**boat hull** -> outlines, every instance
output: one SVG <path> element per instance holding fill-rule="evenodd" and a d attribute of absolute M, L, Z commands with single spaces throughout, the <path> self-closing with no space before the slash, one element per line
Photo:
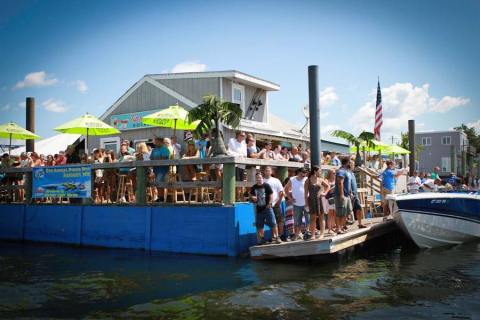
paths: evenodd
<path fill-rule="evenodd" d="M 395 221 L 406 234 L 421 248 L 432 248 L 449 245 L 455 245 L 475 240 L 480 238 L 480 199 L 474 195 L 464 195 L 455 197 L 455 194 L 427 194 L 423 195 L 406 195 L 389 198 L 391 208 Z"/>

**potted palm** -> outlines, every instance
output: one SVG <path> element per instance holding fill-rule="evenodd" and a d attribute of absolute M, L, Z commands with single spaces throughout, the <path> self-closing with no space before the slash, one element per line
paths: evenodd
<path fill-rule="evenodd" d="M 360 156 L 360 148 L 361 144 L 364 148 L 369 148 L 373 146 L 374 134 L 371 132 L 364 131 L 357 136 L 353 135 L 353 134 L 346 131 L 340 130 L 336 130 L 331 133 L 332 136 L 340 138 L 345 140 L 356 147 L 356 151 L 355 166 L 362 166 L 362 160 Z"/>
<path fill-rule="evenodd" d="M 190 110 L 188 116 L 188 120 L 191 122 L 199 120 L 200 121 L 194 132 L 198 135 L 201 135 L 207 133 L 212 137 L 212 149 L 211 156 L 216 157 L 227 156 L 227 153 L 220 126 L 221 123 L 234 129 L 239 126 L 242 115 L 242 111 L 239 104 L 225 101 L 214 95 L 208 95 L 203 97 L 203 103 Z"/>

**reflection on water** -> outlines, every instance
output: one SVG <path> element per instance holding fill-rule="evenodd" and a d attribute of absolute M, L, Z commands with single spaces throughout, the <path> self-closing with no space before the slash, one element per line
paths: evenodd
<path fill-rule="evenodd" d="M 475 243 L 444 249 L 425 251 L 402 247 L 341 263 L 335 262 L 278 261 L 256 262 L 244 259 L 179 255 L 150 254 L 140 251 L 104 250 L 25 244 L 0 243 L 0 318 L 20 317 L 81 318 L 96 319 L 115 318 L 218 319 L 230 318 L 237 319 L 254 318 L 279 319 L 390 318 L 400 319 L 423 318 L 444 318 L 467 319 L 480 317 L 479 295 L 480 289 L 480 245 Z"/>

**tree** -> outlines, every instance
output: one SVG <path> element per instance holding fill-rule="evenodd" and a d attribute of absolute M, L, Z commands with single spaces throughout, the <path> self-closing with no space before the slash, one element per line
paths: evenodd
<path fill-rule="evenodd" d="M 474 127 L 468 127 L 467 125 L 463 124 L 460 126 L 453 129 L 457 131 L 463 132 L 466 134 L 470 145 L 474 147 L 478 151 L 476 152 L 480 151 L 480 134 L 477 134 L 477 133 Z"/>
<path fill-rule="evenodd" d="M 340 138 L 345 140 L 356 147 L 357 151 L 355 161 L 355 166 L 361 166 L 362 162 L 360 155 L 360 145 L 363 144 L 367 148 L 373 147 L 374 134 L 371 132 L 364 131 L 357 136 L 357 137 L 350 133 L 346 131 L 340 130 L 336 130 L 331 133 L 332 136 Z"/>
<path fill-rule="evenodd" d="M 409 145 L 409 137 L 408 132 L 406 133 L 401 133 L 401 142 L 396 144 L 403 148 L 409 150 L 410 150 Z M 419 155 L 424 149 L 425 148 L 421 145 L 417 144 L 415 146 L 415 160 L 419 161 Z"/>
<path fill-rule="evenodd" d="M 189 111 L 188 120 L 191 122 L 201 120 L 195 130 L 195 134 L 200 135 L 207 133 L 212 137 L 212 151 L 211 155 L 214 157 L 227 155 L 227 153 L 224 141 L 220 131 L 220 122 L 235 129 L 239 126 L 242 115 L 242 111 L 239 104 L 224 101 L 214 95 L 208 95 L 203 97 L 203 103 Z"/>

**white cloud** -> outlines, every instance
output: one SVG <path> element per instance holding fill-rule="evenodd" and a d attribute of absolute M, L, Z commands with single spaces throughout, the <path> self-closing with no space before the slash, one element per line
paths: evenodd
<path fill-rule="evenodd" d="M 74 84 L 79 92 L 83 94 L 84 93 L 88 90 L 88 87 L 85 81 L 81 80 L 76 80 L 74 83 Z"/>
<path fill-rule="evenodd" d="M 170 72 L 173 73 L 194 72 L 202 72 L 207 70 L 207 66 L 206 64 L 202 64 L 197 61 L 185 61 L 175 65 Z"/>
<path fill-rule="evenodd" d="M 462 97 L 456 97 L 446 96 L 441 99 L 441 100 L 437 102 L 435 98 L 430 99 L 431 106 L 431 110 L 437 112 L 444 113 L 456 107 L 462 106 L 468 104 L 470 101 L 470 99 Z"/>
<path fill-rule="evenodd" d="M 332 124 L 328 124 L 323 126 L 322 125 L 320 126 L 321 134 L 322 138 L 324 136 L 330 136 L 331 132 L 335 130 L 339 130 L 340 128 L 340 126 Z"/>
<path fill-rule="evenodd" d="M 57 99 L 50 98 L 42 103 L 42 105 L 45 109 L 46 110 L 51 112 L 60 113 L 67 111 L 67 108 L 64 102 L 60 100 L 55 100 Z"/>
<path fill-rule="evenodd" d="M 21 101 L 23 102 L 19 102 L 18 105 L 21 109 L 25 109 L 26 107 L 26 101 Z"/>
<path fill-rule="evenodd" d="M 430 96 L 428 83 L 420 87 L 415 86 L 410 83 L 397 83 L 393 85 L 382 89 L 382 110 L 383 116 L 382 137 L 386 137 L 394 135 L 398 135 L 400 131 L 405 131 L 407 127 L 409 119 L 416 119 L 421 115 L 428 113 L 443 113 L 458 107 L 468 104 L 470 100 L 468 98 L 445 96 L 439 99 Z M 350 119 L 350 124 L 355 132 L 359 132 L 365 130 L 373 132 L 375 108 L 375 90 L 370 96 L 370 100 L 363 105 L 358 110 Z"/>
<path fill-rule="evenodd" d="M 10 104 L 7 104 L 1 108 L 1 111 L 6 111 L 10 110 L 11 107 Z"/>
<path fill-rule="evenodd" d="M 326 87 L 326 88 L 320 92 L 320 104 L 321 108 L 330 106 L 336 102 L 339 98 L 333 86 Z"/>
<path fill-rule="evenodd" d="M 14 88 L 14 89 L 18 89 L 30 87 L 40 87 L 53 85 L 58 82 L 58 79 L 54 78 L 52 78 L 52 75 L 48 74 L 44 71 L 41 71 L 37 72 L 33 72 L 26 75 L 23 81 L 18 81 Z"/>
<path fill-rule="evenodd" d="M 471 127 L 475 128 L 475 129 L 478 135 L 479 133 L 480 135 L 480 118 L 479 120 L 472 122 L 466 124 L 466 126 L 470 128 Z"/>

